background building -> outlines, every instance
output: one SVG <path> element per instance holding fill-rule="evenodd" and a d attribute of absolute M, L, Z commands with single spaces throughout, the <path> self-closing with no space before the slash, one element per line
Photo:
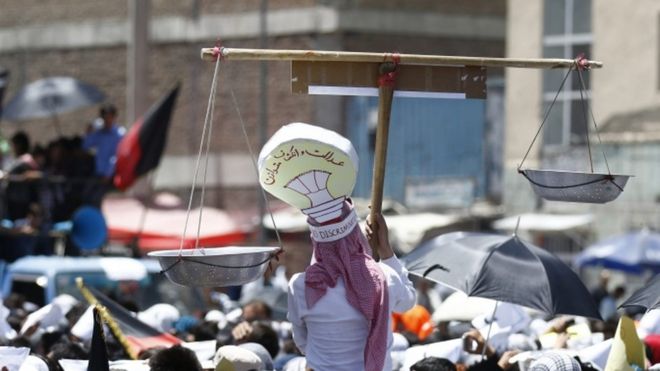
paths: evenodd
<path fill-rule="evenodd" d="M 506 70 L 506 135 L 504 156 L 505 202 L 508 212 L 513 213 L 533 210 L 575 213 L 594 213 L 593 227 L 599 238 L 642 227 L 660 228 L 660 175 L 658 164 L 660 160 L 660 92 L 658 19 L 660 4 L 652 1 L 637 2 L 632 6 L 615 1 L 551 0 L 532 2 L 509 0 L 507 4 L 507 57 L 550 57 L 573 58 L 583 52 L 591 59 L 603 61 L 605 67 L 585 73 L 589 101 L 600 129 L 603 146 L 599 145 L 592 122 L 589 127 L 595 171 L 606 172 L 602 151 L 606 153 L 612 173 L 633 175 L 622 195 L 615 201 L 605 205 L 592 205 L 545 202 L 536 199 L 528 183 L 516 170 L 558 88 L 566 71 L 550 71 L 511 69 Z M 586 127 L 580 100 L 579 79 L 574 76 L 568 79 L 549 116 L 540 139 L 534 147 L 524 166 L 572 170 L 589 170 L 586 142 Z"/>
<path fill-rule="evenodd" d="M 0 0 L 0 64 L 10 70 L 8 98 L 24 84 L 45 76 L 70 75 L 97 86 L 119 107 L 121 123 L 131 126 L 133 110 L 136 116 L 178 81 L 182 84 L 164 161 L 155 176 L 155 187 L 185 193 L 191 183 L 193 166 L 206 108 L 213 66 L 199 59 L 200 48 L 213 46 L 219 39 L 223 46 L 260 47 L 260 1 L 193 1 L 131 0 L 121 2 L 66 0 L 56 2 Z M 267 2 L 267 47 L 284 49 L 312 49 L 496 56 L 504 56 L 506 2 L 483 0 L 460 3 L 452 1 L 333 1 L 287 0 Z M 430 182 L 446 176 L 467 194 L 467 207 L 477 198 L 499 197 L 499 166 L 491 167 L 499 143 L 497 131 L 488 143 L 484 134 L 491 132 L 487 123 L 502 119 L 502 71 L 494 70 L 489 75 L 494 87 L 491 95 L 498 104 L 487 107 L 485 102 L 440 102 L 441 108 L 427 102 L 395 103 L 394 129 L 406 134 L 406 142 L 397 134 L 392 137 L 391 170 L 385 194 L 405 203 L 405 185 L 424 172 Z M 228 209 L 244 210 L 256 207 L 256 181 L 231 95 L 234 91 L 254 148 L 259 148 L 260 67 L 258 62 L 229 62 L 222 64 L 216 110 L 210 173 L 208 179 L 210 204 Z M 370 154 L 369 142 L 362 140 L 370 135 L 370 116 L 376 101 L 356 98 L 302 96 L 289 93 L 289 63 L 269 62 L 267 81 L 267 135 L 283 124 L 296 121 L 317 123 L 344 133 L 356 141 L 367 165 Z M 16 124 L 3 121 L 2 132 L 6 137 L 19 128 L 26 129 L 36 142 L 45 142 L 57 134 L 48 120 Z M 81 134 L 97 114 L 95 107 L 59 117 L 65 135 Z M 364 172 L 356 194 L 363 196 L 368 173 Z M 425 161 L 426 165 L 413 168 L 409 164 Z"/>

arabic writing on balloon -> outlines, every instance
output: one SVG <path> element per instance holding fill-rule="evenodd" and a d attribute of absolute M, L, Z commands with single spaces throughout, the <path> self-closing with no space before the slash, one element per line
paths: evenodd
<path fill-rule="evenodd" d="M 336 160 L 334 151 L 329 150 L 324 152 L 317 149 L 309 150 L 311 149 L 298 149 L 294 144 L 286 151 L 282 149 L 272 157 L 277 160 L 265 168 L 266 176 L 264 183 L 267 185 L 271 185 L 275 183 L 276 177 L 283 162 L 288 162 L 295 158 L 307 156 L 318 158 L 337 166 L 344 166 L 345 162 Z"/>

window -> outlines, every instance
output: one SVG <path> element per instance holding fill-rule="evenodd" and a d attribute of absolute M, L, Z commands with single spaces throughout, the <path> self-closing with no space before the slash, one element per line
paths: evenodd
<path fill-rule="evenodd" d="M 548 58 L 559 58 L 572 59 L 582 53 L 590 57 L 592 40 L 591 29 L 591 0 L 544 0 L 543 37 L 543 57 Z M 577 73 L 567 79 L 562 91 L 559 95 L 544 127 L 544 147 L 564 147 L 585 144 L 587 127 L 580 96 L 580 83 Z M 549 108 L 566 72 L 563 68 L 555 70 L 543 70 L 543 114 Z M 589 74 L 583 74 L 587 91 L 590 88 Z"/>

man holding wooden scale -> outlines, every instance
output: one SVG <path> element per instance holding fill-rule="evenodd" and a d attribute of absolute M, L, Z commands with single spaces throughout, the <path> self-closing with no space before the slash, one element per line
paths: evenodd
<path fill-rule="evenodd" d="M 348 95 L 378 95 L 379 103 L 372 194 L 372 207 L 367 230 L 374 258 L 360 229 L 349 197 L 354 185 L 357 171 L 357 156 L 350 142 L 336 133 L 307 124 L 291 124 L 280 129 L 263 148 L 259 158 L 259 176 L 262 187 L 277 197 L 301 209 L 308 217 L 314 249 L 312 263 L 305 272 L 293 276 L 289 284 L 289 319 L 294 327 L 294 340 L 307 359 L 308 367 L 315 370 L 391 370 L 389 351 L 392 342 L 390 320 L 392 311 L 404 312 L 416 303 L 415 291 L 403 268 L 388 243 L 386 225 L 380 214 L 387 147 L 390 111 L 396 85 L 396 95 L 435 98 L 469 98 L 486 99 L 486 67 L 566 68 L 576 64 L 573 60 L 549 59 L 542 60 L 363 53 L 318 51 L 234 49 L 216 48 L 202 50 L 202 58 L 208 60 L 226 59 L 249 60 L 292 60 L 292 91 L 297 93 Z M 602 67 L 600 62 L 586 61 L 586 67 Z"/>

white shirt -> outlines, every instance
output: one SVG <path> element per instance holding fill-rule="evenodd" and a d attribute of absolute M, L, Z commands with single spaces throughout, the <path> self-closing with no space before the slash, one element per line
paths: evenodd
<path fill-rule="evenodd" d="M 292 277 L 289 283 L 288 318 L 293 326 L 293 338 L 297 346 L 306 356 L 308 366 L 316 371 L 333 370 L 339 371 L 343 370 L 352 371 L 364 370 L 364 350 L 368 333 L 368 324 L 363 315 L 347 302 L 343 279 L 339 278 L 335 287 L 329 287 L 324 295 L 311 309 L 307 307 L 305 297 L 305 273 L 298 273 Z M 397 258 L 394 256 L 379 263 L 387 282 L 390 312 L 405 312 L 416 304 L 416 291 L 408 277 L 408 272 L 401 264 Z M 388 324 L 387 356 L 383 370 L 392 370 L 392 363 L 389 353 L 392 346 L 391 317 L 389 315 Z"/>
<path fill-rule="evenodd" d="M 660 307 L 649 311 L 641 318 L 637 327 L 637 332 L 640 338 L 644 338 L 649 335 L 654 334 L 660 334 Z"/>

